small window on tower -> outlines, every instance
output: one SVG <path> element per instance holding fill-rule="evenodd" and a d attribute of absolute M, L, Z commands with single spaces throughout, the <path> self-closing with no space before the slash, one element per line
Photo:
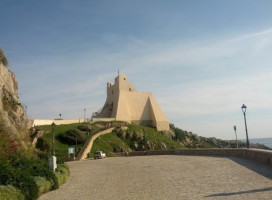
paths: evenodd
<path fill-rule="evenodd" d="M 123 79 L 126 80 L 126 78 Z"/>
<path fill-rule="evenodd" d="M 112 89 L 112 96 L 114 92 Z"/>
<path fill-rule="evenodd" d="M 129 87 L 129 91 L 132 91 L 131 87 L 130 89 Z"/>

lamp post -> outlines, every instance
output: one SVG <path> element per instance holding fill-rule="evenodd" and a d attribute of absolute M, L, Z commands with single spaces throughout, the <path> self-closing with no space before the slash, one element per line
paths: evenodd
<path fill-rule="evenodd" d="M 247 148 L 249 148 L 249 144 L 248 133 L 246 119 L 246 109 L 247 109 L 246 105 L 243 104 L 241 108 L 244 116 L 245 126 L 246 133 L 247 143 Z"/>
<path fill-rule="evenodd" d="M 51 125 L 52 129 L 52 136 L 53 134 L 52 139 L 52 156 L 55 156 L 55 146 L 54 142 L 55 134 L 55 125 L 54 121 Z"/>
<path fill-rule="evenodd" d="M 238 143 L 236 130 L 236 126 L 234 126 L 234 129 L 236 137 L 236 148 L 238 148 Z"/>
<path fill-rule="evenodd" d="M 52 156 L 49 157 L 49 168 L 54 171 L 55 171 L 55 170 L 57 167 L 56 159 L 55 154 L 55 146 L 54 142 L 55 134 L 55 124 L 54 121 L 51 125 L 52 129 L 52 136 L 53 134 L 52 139 Z"/>
<path fill-rule="evenodd" d="M 86 122 L 86 109 L 84 107 L 84 122 Z"/>

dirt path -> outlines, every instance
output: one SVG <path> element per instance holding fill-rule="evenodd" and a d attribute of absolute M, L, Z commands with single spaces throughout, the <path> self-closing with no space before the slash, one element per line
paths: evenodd
<path fill-rule="evenodd" d="M 43 195 L 39 200 L 83 200 L 96 199 L 103 200 L 110 199 L 114 200 L 127 199 L 162 199 L 171 199 L 203 199 L 212 200 L 229 199 L 233 200 L 240 199 L 272 199 L 272 170 L 271 166 L 244 159 L 215 157 L 193 156 L 144 156 L 142 157 L 130 157 L 108 158 L 101 160 L 89 160 L 73 162 L 69 163 L 71 174 L 68 182 L 59 189 Z"/>

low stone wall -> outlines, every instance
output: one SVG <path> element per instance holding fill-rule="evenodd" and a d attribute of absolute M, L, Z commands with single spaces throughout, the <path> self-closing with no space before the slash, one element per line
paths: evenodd
<path fill-rule="evenodd" d="M 93 118 L 92 117 L 91 122 L 96 122 L 100 121 L 107 122 L 115 121 L 117 119 L 115 118 Z"/>
<path fill-rule="evenodd" d="M 241 157 L 261 162 L 270 164 L 272 167 L 272 151 L 263 150 L 255 149 L 243 149 L 223 148 L 219 148 L 221 149 L 214 148 L 206 149 L 202 148 L 204 149 L 175 149 L 167 150 L 147 151 L 146 152 L 142 151 L 130 152 L 122 154 L 121 156 L 135 156 L 156 155 L 194 155 L 215 156 L 232 156 Z"/>
<path fill-rule="evenodd" d="M 67 124 L 79 123 L 83 123 L 84 121 L 83 117 L 82 119 L 78 119 L 62 120 L 52 120 L 38 119 L 34 119 L 33 122 L 32 126 L 50 125 L 54 122 L 56 125 Z"/>

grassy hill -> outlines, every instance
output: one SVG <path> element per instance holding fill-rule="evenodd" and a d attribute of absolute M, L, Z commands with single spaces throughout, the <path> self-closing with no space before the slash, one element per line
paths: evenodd
<path fill-rule="evenodd" d="M 141 126 L 134 124 L 129 124 L 122 122 L 115 122 L 115 121 L 110 124 L 116 128 L 111 133 L 101 136 L 95 140 L 91 151 L 88 157 L 93 157 L 94 152 L 99 151 L 104 151 L 107 156 L 114 156 L 119 153 L 124 152 L 151 150 L 187 148 L 212 148 L 217 146 L 194 134 L 182 130 L 171 124 L 171 131 L 158 131 L 154 128 Z M 68 151 L 68 147 L 77 147 L 76 155 L 77 155 L 87 139 L 98 132 L 104 130 L 109 123 L 102 122 L 98 122 L 94 124 L 82 123 L 84 124 L 79 124 L 59 125 L 55 127 L 55 152 L 58 159 L 64 160 L 69 160 Z M 40 137 L 37 143 L 37 147 L 50 155 L 52 154 L 52 126 L 39 126 L 36 130 L 46 133 L 41 137 Z M 68 143 L 62 136 L 69 133 L 73 134 Z M 83 138 L 83 143 L 75 142 L 79 141 L 79 138 Z"/>
<path fill-rule="evenodd" d="M 87 138 L 98 132 L 98 131 L 102 128 L 94 124 L 92 125 L 85 123 L 75 123 L 77 124 L 60 125 L 56 125 L 55 128 L 55 151 L 56 157 L 60 160 L 61 160 L 65 161 L 69 159 L 68 152 L 68 148 L 73 146 L 76 150 L 76 156 L 77 154 L 81 149 L 84 144 Z M 36 146 L 38 148 L 46 154 L 49 155 L 53 154 L 52 153 L 52 139 L 53 133 L 51 125 L 47 125 L 43 126 L 40 126 L 36 127 L 36 132 L 43 132 L 43 136 L 38 139 Z M 64 138 L 60 137 L 69 131 L 70 131 L 72 132 L 72 136 L 69 141 L 62 139 Z M 84 142 L 80 143 L 76 138 L 80 139 L 79 138 L 79 135 L 82 137 L 84 138 Z M 75 133 L 79 133 L 80 134 L 78 135 L 73 135 L 73 130 Z M 73 155 L 70 156 L 73 157 Z"/>
<path fill-rule="evenodd" d="M 117 128 L 110 134 L 104 135 L 99 138 L 94 142 L 93 147 L 91 151 L 91 158 L 95 151 L 101 150 L 105 152 L 109 156 L 113 156 L 117 153 L 124 152 L 138 151 L 149 150 L 172 149 L 175 149 L 185 147 L 177 141 L 171 139 L 167 137 L 161 132 L 156 131 L 156 129 L 148 127 L 144 127 L 139 125 L 133 124 L 127 125 L 127 129 Z"/>

